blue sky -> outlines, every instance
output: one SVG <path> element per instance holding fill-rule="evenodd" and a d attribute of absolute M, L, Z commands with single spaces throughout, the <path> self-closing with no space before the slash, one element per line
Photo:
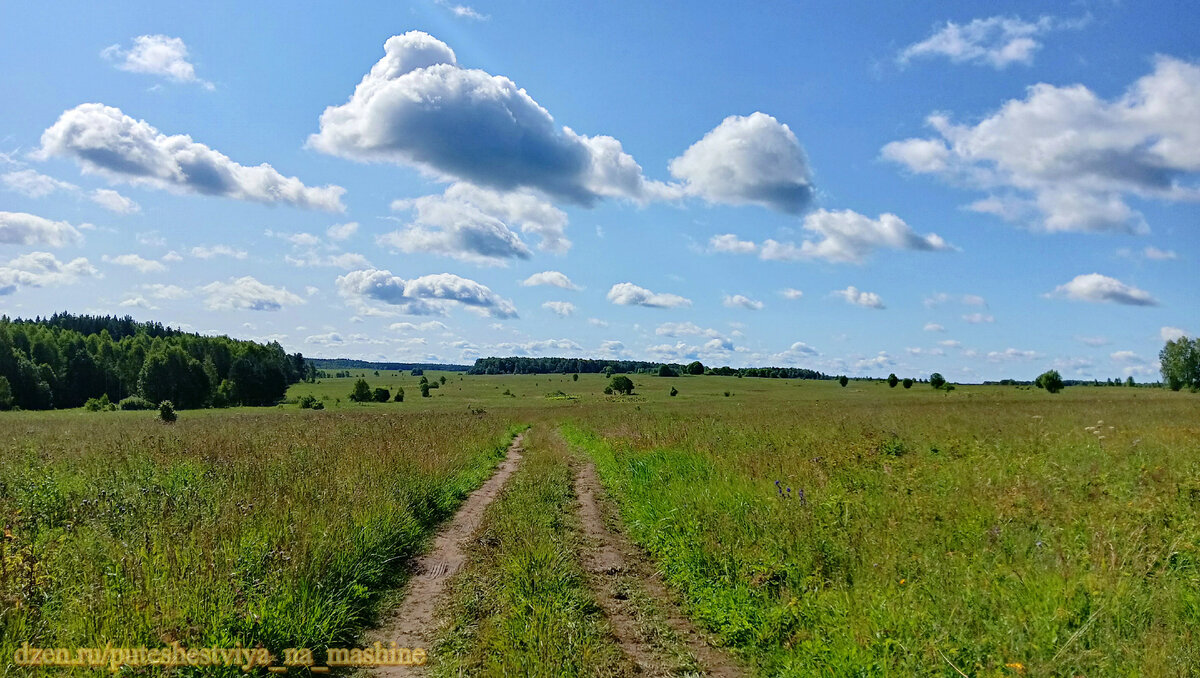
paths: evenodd
<path fill-rule="evenodd" d="M 421 1 L 304 7 L 280 3 L 208 3 L 185 9 L 156 3 L 25 3 L 4 8 L 0 41 L 0 311 L 23 318 L 60 311 L 129 314 L 197 331 L 271 340 L 309 356 L 459 362 L 490 355 L 565 355 L 752 365 L 792 365 L 854 375 L 944 375 L 957 381 L 1031 377 L 1054 366 L 1068 378 L 1157 377 L 1157 353 L 1164 339 L 1200 331 L 1194 280 L 1200 195 L 1200 9 L 1189 3 L 1073 3 L 1048 12 L 1044 3 L 924 3 L 881 12 L 877 2 L 833 6 L 611 3 L 603 6 Z"/>

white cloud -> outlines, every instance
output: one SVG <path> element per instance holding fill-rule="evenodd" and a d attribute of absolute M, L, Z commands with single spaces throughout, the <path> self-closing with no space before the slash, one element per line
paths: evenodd
<path fill-rule="evenodd" d="M 17 257 L 0 267 L 0 295 L 9 295 L 16 291 L 18 287 L 42 287 L 68 285 L 75 282 L 82 277 L 101 277 L 96 268 L 90 264 L 86 258 L 77 258 L 65 263 L 61 262 L 51 254 L 46 252 L 31 252 Z"/>
<path fill-rule="evenodd" d="M 787 125 L 764 113 L 756 112 L 748 116 L 730 116 L 668 164 L 671 174 L 683 182 L 685 194 L 700 197 L 711 203 L 738 204 L 756 204 L 793 214 L 803 211 L 811 201 L 814 192 L 810 171 L 804 151 L 795 135 Z"/>
<path fill-rule="evenodd" d="M 991 362 L 1029 361 L 1041 356 L 1033 350 L 1021 350 L 1013 348 L 1009 348 L 1004 351 L 992 351 L 986 354 L 986 359 Z"/>
<path fill-rule="evenodd" d="M 188 48 L 182 39 L 157 34 L 136 36 L 133 40 L 133 46 L 127 50 L 117 43 L 108 47 L 100 53 L 104 58 L 113 62 L 118 69 L 131 72 L 161 76 L 176 82 L 187 83 L 197 83 L 209 90 L 215 89 L 213 84 L 196 77 L 194 65 L 188 61 Z"/>
<path fill-rule="evenodd" d="M 655 335 L 674 338 L 692 336 L 703 337 L 709 340 L 705 345 L 720 350 L 728 351 L 733 350 L 732 341 L 718 330 L 711 328 L 703 328 L 689 321 L 678 323 L 663 323 L 655 329 Z"/>
<path fill-rule="evenodd" d="M 1035 22 L 1024 21 L 1017 17 L 994 16 L 961 24 L 949 21 L 925 40 L 908 46 L 896 57 L 901 64 L 906 64 L 914 58 L 941 56 L 955 63 L 968 63 L 993 66 L 997 69 L 1002 69 L 1013 63 L 1031 64 L 1035 53 L 1042 46 L 1037 38 L 1055 29 L 1079 27 L 1083 22 L 1067 22 L 1057 21 L 1050 17 L 1043 17 Z"/>
<path fill-rule="evenodd" d="M 722 253 L 741 254 L 752 254 L 757 252 L 759 248 L 755 242 L 741 240 L 734 234 L 722 234 L 720 235 L 714 235 L 709 242 L 709 249 L 714 252 Z"/>
<path fill-rule="evenodd" d="M 125 196 L 114 190 L 108 189 L 95 189 L 89 194 L 89 198 L 95 203 L 105 209 L 118 214 L 132 214 L 140 211 L 140 205 L 132 199 Z"/>
<path fill-rule="evenodd" d="M 1087 345 L 1097 347 L 1106 345 L 1111 342 L 1105 337 L 1098 337 L 1076 336 L 1075 339 Z"/>
<path fill-rule="evenodd" d="M 389 325 L 389 329 L 393 331 L 408 332 L 429 332 L 437 330 L 448 331 L 448 326 L 439 321 L 426 321 L 419 323 L 403 322 L 393 323 Z"/>
<path fill-rule="evenodd" d="M 786 288 L 780 291 L 780 295 L 787 299 L 791 300 L 795 300 L 799 299 L 803 297 L 803 292 L 800 290 L 792 288 Z"/>
<path fill-rule="evenodd" d="M 608 322 L 598 318 L 588 318 L 588 324 L 593 326 L 600 327 L 608 327 L 609 323 Z"/>
<path fill-rule="evenodd" d="M 567 215 L 552 205 L 527 192 L 501 193 L 462 182 L 449 185 L 443 194 L 393 201 L 392 209 L 412 209 L 415 213 L 414 220 L 401 229 L 378 237 L 379 243 L 404 252 L 430 252 L 480 264 L 503 264 L 506 260 L 515 258 L 526 259 L 531 256 L 531 251 L 511 227 L 518 225 L 523 233 L 538 235 L 540 249 L 558 254 L 565 253 L 572 245 L 565 235 Z"/>
<path fill-rule="evenodd" d="M 0 180 L 9 189 L 30 198 L 39 198 L 47 196 L 57 191 L 72 192 L 79 190 L 76 185 L 42 174 L 32 169 L 25 169 L 6 173 L 0 176 Z"/>
<path fill-rule="evenodd" d="M 1149 306 L 1159 304 L 1148 292 L 1126 284 L 1116 279 L 1095 273 L 1077 276 L 1066 284 L 1058 286 L 1050 296 L 1058 296 L 1079 301 L 1116 303 L 1126 305 Z"/>
<path fill-rule="evenodd" d="M 918 173 L 931 173 L 987 191 L 992 195 L 971 207 L 1017 221 L 1034 209 L 1042 216 L 1033 226 L 1048 231 L 1146 233 L 1145 218 L 1126 203 L 1127 196 L 1173 201 L 1200 200 L 1200 190 L 1191 179 L 1200 169 L 1200 126 L 1195 125 L 1196 111 L 1200 110 L 1200 65 L 1163 56 L 1156 60 L 1153 72 L 1134 82 L 1122 96 L 1108 102 L 1082 85 L 1058 86 L 1042 83 L 1028 88 L 1025 99 L 1007 101 L 997 112 L 974 125 L 953 123 L 945 114 L 933 114 L 926 121 L 938 134 L 937 138 L 896 141 L 883 146 L 882 156 Z"/>
<path fill-rule="evenodd" d="M 345 190 L 338 186 L 308 187 L 295 177 L 286 177 L 267 164 L 252 167 L 239 164 L 217 151 L 194 141 L 187 135 L 164 135 L 146 122 L 133 119 L 116 108 L 96 103 L 86 103 L 64 112 L 56 122 L 41 135 L 41 146 L 34 156 L 42 159 L 54 156 L 73 157 L 86 172 L 99 174 L 113 181 L 122 181 L 180 192 L 218 196 L 269 204 L 281 203 L 303 208 L 339 211 L 344 209 L 340 199 Z"/>
<path fill-rule="evenodd" d="M 1147 362 L 1133 351 L 1127 350 L 1122 350 L 1111 353 L 1110 357 L 1114 362 L 1123 363 L 1128 363 L 1141 364 Z"/>
<path fill-rule="evenodd" d="M 523 286 L 537 286 L 541 285 L 552 286 L 570 290 L 577 290 L 582 289 L 577 286 L 563 273 L 556 271 L 546 271 L 533 274 L 520 283 Z"/>
<path fill-rule="evenodd" d="M 607 295 L 607 299 L 614 304 L 623 305 L 635 305 L 656 308 L 673 308 L 687 306 L 691 306 L 691 300 L 678 295 L 666 293 L 656 293 L 628 282 L 614 284 Z"/>
<path fill-rule="evenodd" d="M 853 286 L 849 286 L 843 290 L 836 290 L 832 294 L 841 298 L 850 304 L 876 309 L 884 309 L 885 307 L 881 298 L 877 293 L 861 291 Z"/>
<path fill-rule="evenodd" d="M 920 235 L 894 214 L 883 214 L 876 220 L 850 210 L 832 211 L 821 209 L 804 217 L 803 229 L 820 237 L 815 240 L 806 240 L 799 244 L 768 239 L 759 246 L 750 241 L 742 241 L 732 234 L 717 236 L 710 240 L 710 249 L 717 252 L 745 254 L 757 252 L 762 260 L 795 261 L 819 259 L 837 263 L 863 263 L 875 250 L 883 248 L 902 250 L 943 251 L 956 249 L 935 233 Z"/>
<path fill-rule="evenodd" d="M 72 225 L 64 221 L 54 221 L 26 213 L 0 211 L 0 243 L 26 245 L 42 245 L 50 247 L 61 247 L 80 244 L 83 240 L 82 234 Z"/>
<path fill-rule="evenodd" d="M 351 237 L 358 231 L 359 227 L 358 222 L 346 222 L 348 223 L 334 224 L 327 228 L 326 233 L 331 240 L 340 241 L 345 240 Z"/>
<path fill-rule="evenodd" d="M 434 0 L 440 5 L 444 7 L 457 17 L 480 21 L 487 21 L 490 17 L 479 12 L 470 6 L 453 4 L 445 0 Z"/>
<path fill-rule="evenodd" d="M 192 294 L 183 288 L 172 284 L 147 284 L 141 286 L 151 298 L 169 300 L 176 300 L 188 297 Z"/>
<path fill-rule="evenodd" d="M 210 259 L 219 256 L 224 256 L 241 260 L 246 259 L 248 255 L 247 251 L 240 250 L 221 244 L 213 246 L 199 246 L 193 247 L 190 251 L 192 256 L 203 259 Z"/>
<path fill-rule="evenodd" d="M 104 255 L 101 261 L 121 266 L 133 268 L 143 274 L 147 273 L 164 272 L 167 270 L 166 266 L 158 261 L 146 259 L 137 254 L 124 254 L 111 257 Z"/>
<path fill-rule="evenodd" d="M 954 340 L 943 340 L 938 342 L 941 346 L 949 348 L 961 348 L 961 342 Z"/>
<path fill-rule="evenodd" d="M 314 250 L 308 250 L 297 254 L 289 254 L 284 257 L 285 262 L 298 267 L 331 267 L 349 270 L 360 268 L 368 268 L 372 266 L 371 262 L 363 255 L 355 253 L 320 253 Z"/>
<path fill-rule="evenodd" d="M 725 295 L 722 300 L 723 305 L 729 308 L 742 308 L 748 310 L 760 310 L 764 308 L 764 303 L 740 294 L 734 295 Z"/>
<path fill-rule="evenodd" d="M 409 280 L 405 280 L 392 275 L 388 270 L 366 269 L 351 272 L 337 278 L 336 283 L 340 294 L 348 299 L 378 301 L 397 308 L 400 312 L 412 315 L 445 315 L 447 304 L 457 303 L 495 318 L 516 318 L 518 313 L 512 303 L 496 294 L 489 288 L 475 281 L 447 273 L 428 275 Z"/>
<path fill-rule="evenodd" d="M 1127 248 L 1118 249 L 1116 253 L 1120 256 L 1133 259 L 1141 258 L 1150 261 L 1162 261 L 1175 260 L 1179 258 L 1178 253 L 1172 250 L 1165 250 L 1152 246 L 1148 246 L 1137 253 Z"/>
<path fill-rule="evenodd" d="M 963 314 L 962 319 L 967 322 L 973 324 L 993 323 L 995 319 L 993 315 L 981 313 Z"/>
<path fill-rule="evenodd" d="M 311 335 L 305 338 L 305 343 L 327 346 L 334 346 L 344 344 L 345 340 L 341 334 L 337 332 L 329 332 L 323 334 Z"/>
<path fill-rule="evenodd" d="M 175 250 L 171 250 L 162 256 L 161 259 L 169 262 L 182 261 L 183 257 L 176 252 Z"/>
<path fill-rule="evenodd" d="M 933 332 L 944 332 L 945 330 L 944 326 L 940 324 L 931 322 L 924 326 L 924 331 Z"/>
<path fill-rule="evenodd" d="M 308 144 L 319 151 L 365 162 L 385 161 L 413 165 L 440 178 L 454 178 L 501 191 L 528 189 L 588 206 L 602 197 L 622 197 L 641 202 L 671 192 L 667 186 L 646 180 L 634 159 L 622 150 L 620 142 L 610 137 L 580 135 L 566 127 L 559 127 L 546 110 L 508 78 L 459 66 L 453 49 L 424 32 L 413 31 L 387 39 L 384 56 L 363 78 L 345 104 L 327 107 L 320 117 L 320 131 L 309 138 Z"/>
<path fill-rule="evenodd" d="M 282 287 L 275 287 L 261 282 L 251 276 L 244 276 L 240 278 L 230 278 L 227 282 L 215 281 L 198 289 L 206 295 L 204 303 L 209 310 L 234 310 L 277 311 L 286 306 L 304 304 L 304 299 Z"/>
<path fill-rule="evenodd" d="M 117 304 L 121 307 L 142 308 L 149 310 L 155 310 L 159 309 L 144 297 L 139 295 L 139 296 L 128 297 Z"/>
<path fill-rule="evenodd" d="M 854 364 L 855 369 L 862 370 L 879 369 L 891 366 L 896 363 L 886 351 L 880 351 L 876 356 L 857 360 Z"/>
<path fill-rule="evenodd" d="M 575 312 L 576 308 L 573 303 L 562 301 L 548 301 L 542 304 L 542 307 L 562 317 L 566 317 L 571 315 Z"/>
<path fill-rule="evenodd" d="M 1176 327 L 1164 326 L 1160 330 L 1160 338 L 1164 341 L 1172 341 L 1187 336 L 1185 330 Z"/>

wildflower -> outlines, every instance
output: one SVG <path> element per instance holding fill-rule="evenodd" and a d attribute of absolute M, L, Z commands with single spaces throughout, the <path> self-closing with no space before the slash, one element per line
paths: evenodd
<path fill-rule="evenodd" d="M 906 578 L 902 578 L 899 582 L 900 585 L 904 585 L 906 582 Z"/>
<path fill-rule="evenodd" d="M 1025 667 L 1022 663 L 1018 662 L 1013 662 L 1011 663 L 1006 663 L 1006 667 L 1013 669 L 1019 673 L 1025 673 Z"/>

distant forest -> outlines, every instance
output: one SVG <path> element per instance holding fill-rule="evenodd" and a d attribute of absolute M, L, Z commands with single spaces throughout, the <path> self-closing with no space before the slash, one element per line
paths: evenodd
<path fill-rule="evenodd" d="M 699 365 L 699 374 L 751 377 L 805 379 L 833 379 L 834 377 L 814 370 L 787 367 L 733 368 L 727 366 L 716 368 L 708 368 L 695 361 L 687 365 L 672 363 L 647 362 L 643 361 L 545 357 L 541 358 L 511 357 L 478 358 L 475 363 L 466 373 L 473 375 L 572 373 L 599 373 L 607 371 L 615 373 L 657 373 L 664 364 L 679 374 L 688 373 L 695 374 L 693 366 Z"/>
<path fill-rule="evenodd" d="M 138 409 L 170 399 L 177 408 L 219 407 L 237 405 L 271 405 L 282 399 L 290 384 L 315 378 L 316 370 L 298 353 L 289 356 L 277 342 L 266 344 L 188 333 L 153 322 L 138 322 L 128 317 L 59 314 L 43 319 L 23 320 L 0 317 L 0 409 L 22 408 L 39 410 L 78 407 L 95 398 L 128 409 Z"/>
<path fill-rule="evenodd" d="M 310 358 L 306 362 L 313 364 L 317 370 L 342 370 L 355 369 L 401 371 L 407 371 L 415 369 L 426 370 L 457 371 L 466 371 L 470 369 L 468 365 L 433 363 L 379 362 L 341 358 L 332 359 Z"/>

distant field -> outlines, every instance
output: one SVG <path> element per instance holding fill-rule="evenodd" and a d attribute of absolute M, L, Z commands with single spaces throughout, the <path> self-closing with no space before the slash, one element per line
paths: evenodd
<path fill-rule="evenodd" d="M 487 476 L 517 426 L 535 426 L 529 466 L 489 513 L 489 549 L 457 590 L 488 592 L 488 605 L 461 599 L 451 609 L 480 618 L 455 620 L 448 642 L 463 665 L 488 666 L 471 642 L 519 649 L 522 662 L 537 662 L 539 637 L 580 644 L 610 667 L 616 660 L 578 578 L 531 598 L 505 576 L 517 571 L 578 571 L 579 542 L 552 513 L 571 510 L 568 463 L 593 461 L 630 537 L 645 550 L 693 617 L 761 675 L 1163 675 L 1192 676 L 1200 658 L 1200 396 L 1157 389 L 1072 387 L 1057 395 L 1015 387 L 961 386 L 949 394 L 919 383 L 910 390 L 870 381 L 834 382 L 725 377 L 635 377 L 635 396 L 605 397 L 602 375 L 473 376 L 426 371 L 427 379 L 448 381 L 423 399 L 410 373 L 355 371 L 355 376 L 293 385 L 281 407 L 183 411 L 174 426 L 157 423 L 155 412 L 19 412 L 0 415 L 0 518 L 7 530 L 0 573 L 0 657 L 26 641 L 43 646 L 242 642 L 275 648 L 353 643 L 397 580 L 394 573 L 461 498 Z M 528 601 L 587 617 L 581 632 L 548 618 L 542 637 L 518 622 Z M 372 387 L 405 388 L 405 402 L 357 404 L 347 398 L 360 374 Z M 295 401 L 312 394 L 326 410 L 301 410 Z M 507 505 L 520 512 L 514 524 L 497 513 Z"/>

